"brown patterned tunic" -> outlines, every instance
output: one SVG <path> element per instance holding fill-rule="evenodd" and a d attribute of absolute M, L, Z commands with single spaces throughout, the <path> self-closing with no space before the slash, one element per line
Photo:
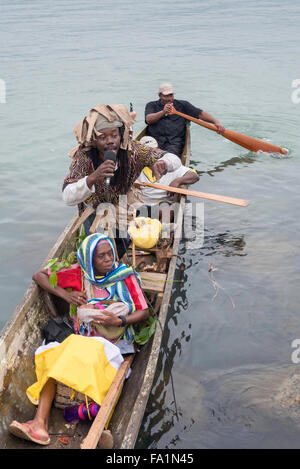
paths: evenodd
<path fill-rule="evenodd" d="M 110 202 L 115 205 L 118 204 L 119 195 L 126 194 L 127 192 L 138 177 L 145 166 L 152 166 L 165 152 L 156 148 L 150 148 L 134 140 L 132 140 L 131 150 L 127 150 L 127 173 L 125 176 L 126 180 L 118 183 L 114 183 L 114 179 L 121 181 L 117 174 L 122 170 L 120 161 L 117 154 L 118 167 L 115 172 L 115 175 L 110 184 L 109 191 Z M 96 148 L 91 150 L 80 146 L 73 158 L 69 174 L 65 179 L 63 185 L 63 190 L 68 184 L 76 182 L 84 177 L 89 175 L 94 172 L 101 162 Z M 95 193 L 84 202 L 91 203 L 95 209 L 101 203 L 107 201 L 106 194 L 105 180 L 100 180 L 95 185 Z M 79 213 L 81 213 L 84 207 L 82 203 L 79 206 Z"/>

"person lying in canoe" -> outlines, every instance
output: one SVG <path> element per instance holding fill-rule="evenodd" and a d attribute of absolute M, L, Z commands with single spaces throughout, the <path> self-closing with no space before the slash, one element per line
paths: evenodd
<path fill-rule="evenodd" d="M 35 354 L 35 361 L 37 381 L 26 390 L 27 396 L 32 403 L 39 406 L 33 419 L 25 423 L 14 421 L 9 425 L 9 431 L 16 436 L 43 445 L 49 445 L 48 422 L 51 407 L 56 391 L 56 382 L 58 381 L 84 394 L 101 406 L 104 398 L 123 359 L 122 354 L 134 352 L 132 325 L 145 321 L 150 315 L 144 295 L 140 287 L 139 281 L 131 267 L 117 262 L 115 248 L 112 240 L 102 234 L 96 233 L 85 238 L 77 252 L 78 264 L 68 269 L 63 269 L 57 273 L 58 281 L 57 286 L 52 287 L 49 282 L 50 271 L 42 270 L 34 274 L 33 278 L 41 288 L 77 306 L 77 314 L 73 315 L 74 332 L 61 343 L 51 342 L 38 348 Z M 69 286 L 73 291 L 66 291 Z"/>
<path fill-rule="evenodd" d="M 145 165 L 150 166 L 154 174 L 159 178 L 161 174 L 161 169 L 165 162 L 168 172 L 177 168 L 172 166 L 172 160 L 162 154 L 162 151 L 144 146 L 140 143 L 130 138 L 132 126 L 135 120 L 134 113 L 130 113 L 124 105 L 108 105 L 100 104 L 91 110 L 89 116 L 85 117 L 75 128 L 74 132 L 78 143 L 77 147 L 69 154 L 73 159 L 70 167 L 70 171 L 63 183 L 63 200 L 68 205 L 78 205 L 80 215 L 87 206 L 95 208 L 100 204 L 108 201 L 116 206 L 119 201 L 119 196 L 127 194 L 132 185 L 139 175 Z M 116 242 L 119 258 L 124 254 L 123 242 L 119 241 L 118 232 L 116 232 Z M 88 233 L 95 217 L 95 212 L 84 222 L 85 232 Z M 108 151 L 115 153 L 116 161 L 104 158 Z M 106 182 L 108 177 L 110 181 L 108 188 Z"/>
<path fill-rule="evenodd" d="M 157 183 L 164 186 L 176 187 L 177 188 L 183 185 L 188 185 L 196 183 L 199 179 L 198 173 L 194 170 L 181 164 L 177 169 L 172 172 L 167 172 L 167 168 L 164 161 L 163 163 L 162 170 L 162 175 L 158 181 L 150 167 L 144 167 L 137 180 L 139 182 Z M 158 217 L 158 210 L 161 212 L 165 212 L 165 217 L 160 213 L 160 218 L 163 218 L 166 223 L 167 219 L 167 215 L 169 215 L 169 222 L 173 221 L 174 215 L 172 208 L 173 194 L 159 188 L 145 187 L 147 186 L 138 188 L 141 192 L 141 199 L 143 200 L 146 210 L 139 208 L 137 213 L 146 215 L 143 212 L 147 210 L 147 216 Z M 145 145 L 156 149 L 158 146 L 157 140 L 150 136 L 144 136 L 140 141 Z M 174 159 L 174 166 L 177 166 L 175 160 L 179 159 L 175 154 L 167 153 L 170 159 Z M 170 207 L 165 207 L 167 203 Z"/>

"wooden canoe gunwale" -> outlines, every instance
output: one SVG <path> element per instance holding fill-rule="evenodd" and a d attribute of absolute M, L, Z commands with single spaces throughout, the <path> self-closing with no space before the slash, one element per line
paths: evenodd
<path fill-rule="evenodd" d="M 20 396 L 20 387 L 24 391 L 35 380 L 34 361 L 34 351 L 40 344 L 42 340 L 42 335 L 41 331 L 49 317 L 49 310 L 46 305 L 42 291 L 33 281 L 28 288 L 19 304 L 17 306 L 11 318 L 7 322 L 0 334 L 0 429 L 0 448 L 3 446 L 8 423 L 12 420 L 11 416 L 11 412 L 8 407 L 17 408 L 24 407 L 24 413 L 29 412 L 32 407 L 24 392 Z M 49 259 L 60 256 L 66 247 L 71 241 L 74 235 L 72 234 L 73 228 L 79 216 L 74 216 L 70 222 L 61 234 L 55 244 L 42 264 L 41 268 L 43 268 Z M 22 413 L 19 409 L 17 414 L 22 415 Z"/>
<path fill-rule="evenodd" d="M 15 333 L 18 328 L 27 317 L 28 312 L 36 300 L 40 293 L 39 287 L 33 282 L 32 282 L 23 297 L 21 301 L 17 306 L 11 318 L 8 320 L 0 334 L 0 350 L 7 345 L 10 347 L 16 338 Z M 60 256 L 66 245 L 71 239 L 73 226 L 77 223 L 78 216 L 75 216 L 64 230 L 51 250 L 42 265 L 43 267 L 49 259 Z M 3 379 L 3 369 L 1 365 L 0 372 L 0 386 Z M 12 348 L 18 348 L 18 345 Z M 6 349 L 8 353 L 8 348 L 6 348 Z M 11 357 L 13 360 L 13 355 Z"/>

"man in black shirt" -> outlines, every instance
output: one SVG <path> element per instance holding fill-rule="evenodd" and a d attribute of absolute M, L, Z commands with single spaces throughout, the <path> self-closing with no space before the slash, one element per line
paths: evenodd
<path fill-rule="evenodd" d="M 172 105 L 180 112 L 203 120 L 214 124 L 218 129 L 218 133 L 223 133 L 224 128 L 217 119 L 205 111 L 192 105 L 188 101 L 178 100 L 174 99 L 174 92 L 171 84 L 165 83 L 160 86 L 158 94 L 159 100 L 147 103 L 145 110 L 145 121 L 148 126 L 147 131 L 147 135 L 154 137 L 157 141 L 160 149 L 176 154 L 180 157 L 184 146 L 185 134 L 185 129 L 186 119 L 175 114 L 169 115 L 171 111 Z"/>

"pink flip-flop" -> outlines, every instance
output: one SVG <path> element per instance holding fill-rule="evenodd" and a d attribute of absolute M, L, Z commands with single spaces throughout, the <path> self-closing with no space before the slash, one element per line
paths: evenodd
<path fill-rule="evenodd" d="M 48 440 L 41 440 L 39 436 L 36 433 L 30 426 L 29 424 L 25 423 L 22 424 L 16 421 L 14 421 L 9 425 L 8 429 L 10 433 L 17 437 L 42 445 L 47 445 L 51 442 L 49 437 Z"/>

